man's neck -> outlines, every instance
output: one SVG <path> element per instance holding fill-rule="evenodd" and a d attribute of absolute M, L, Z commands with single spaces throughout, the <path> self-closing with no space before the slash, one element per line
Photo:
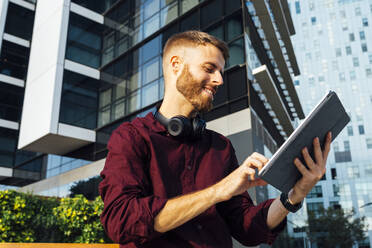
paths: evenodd
<path fill-rule="evenodd" d="M 171 99 L 166 97 L 164 97 L 163 101 L 159 109 L 159 112 L 168 119 L 178 115 L 181 115 L 190 118 L 194 117 L 196 114 L 196 112 L 193 106 L 186 99 L 182 100 L 182 101 L 176 98 Z"/>

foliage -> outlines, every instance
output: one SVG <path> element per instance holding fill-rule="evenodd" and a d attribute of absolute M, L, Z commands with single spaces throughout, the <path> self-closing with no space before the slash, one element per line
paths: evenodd
<path fill-rule="evenodd" d="M 320 209 L 317 213 L 310 211 L 308 219 L 308 227 L 307 234 L 312 243 L 317 243 L 318 247 L 331 248 L 335 247 L 346 248 L 352 247 L 355 242 L 362 242 L 365 238 L 365 232 L 367 228 L 365 221 L 365 217 L 356 217 L 354 211 L 346 212 L 341 208 L 336 209 L 330 206 L 328 209 Z"/>
<path fill-rule="evenodd" d="M 70 188 L 70 192 L 71 192 L 70 196 L 73 197 L 80 194 L 85 195 L 83 196 L 89 200 L 93 200 L 97 197 L 99 196 L 98 186 L 102 179 L 100 176 L 96 176 L 91 178 L 87 180 L 82 180 L 77 182 Z"/>
<path fill-rule="evenodd" d="M 0 242 L 59 242 L 96 243 L 111 242 L 104 233 L 99 217 L 103 207 L 103 203 L 98 196 L 94 201 L 89 201 L 81 195 L 71 198 L 42 197 L 10 190 L 0 191 Z"/>
<path fill-rule="evenodd" d="M 74 198 L 62 198 L 59 206 L 53 209 L 54 215 L 57 216 L 58 226 L 65 236 L 64 242 L 83 243 L 103 243 L 109 241 L 105 234 L 99 218 L 100 214 L 103 209 L 103 203 L 98 196 L 93 202 L 90 202 L 81 195 L 78 195 Z"/>

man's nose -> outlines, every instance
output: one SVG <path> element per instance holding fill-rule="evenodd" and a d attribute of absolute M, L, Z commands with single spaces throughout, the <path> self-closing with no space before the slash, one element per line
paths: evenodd
<path fill-rule="evenodd" d="M 218 86 L 223 84 L 223 77 L 220 71 L 216 70 L 214 74 L 213 75 L 212 81 L 217 85 L 218 85 Z"/>

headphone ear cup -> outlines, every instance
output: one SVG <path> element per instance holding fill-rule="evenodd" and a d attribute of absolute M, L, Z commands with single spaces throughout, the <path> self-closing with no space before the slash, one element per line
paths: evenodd
<path fill-rule="evenodd" d="M 169 134 L 175 137 L 180 136 L 183 132 L 184 128 L 184 124 L 182 120 L 180 118 L 174 117 L 170 119 L 168 123 L 167 128 Z"/>

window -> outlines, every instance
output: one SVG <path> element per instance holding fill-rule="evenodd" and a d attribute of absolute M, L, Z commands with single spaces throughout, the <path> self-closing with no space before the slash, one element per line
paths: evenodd
<path fill-rule="evenodd" d="M 347 174 L 349 178 L 359 178 L 360 176 L 359 167 L 356 165 L 352 165 L 354 166 L 349 166 L 347 169 Z"/>
<path fill-rule="evenodd" d="M 364 126 L 363 125 L 359 125 L 358 127 L 359 131 L 359 134 L 362 135 L 365 133 Z"/>
<path fill-rule="evenodd" d="M 323 203 L 321 202 L 315 202 L 313 203 L 307 203 L 307 208 L 308 212 L 314 212 L 316 215 L 320 213 L 320 211 L 323 207 Z"/>
<path fill-rule="evenodd" d="M 352 53 L 351 47 L 350 46 L 346 46 L 346 55 L 351 55 Z"/>
<path fill-rule="evenodd" d="M 338 184 L 333 184 L 333 193 L 335 197 L 339 196 L 340 194 L 340 189 Z"/>
<path fill-rule="evenodd" d="M 366 71 L 366 75 L 367 77 L 371 77 L 372 76 L 372 72 L 371 68 L 367 68 Z"/>
<path fill-rule="evenodd" d="M 350 41 L 354 41 L 355 39 L 354 33 L 350 33 L 349 35 L 349 39 Z"/>
<path fill-rule="evenodd" d="M 367 27 L 368 25 L 368 18 L 362 18 L 362 22 L 363 26 Z"/>
<path fill-rule="evenodd" d="M 358 8 L 355 8 L 355 14 L 356 16 L 360 16 L 361 15 L 361 11 L 360 7 L 356 7 Z"/>
<path fill-rule="evenodd" d="M 310 85 L 314 85 L 315 81 L 315 79 L 312 75 L 312 77 L 309 77 L 308 81 Z"/>
<path fill-rule="evenodd" d="M 338 152 L 339 150 L 339 145 L 337 141 L 334 141 L 333 144 L 333 148 L 335 152 Z"/>
<path fill-rule="evenodd" d="M 315 25 L 316 23 L 316 17 L 311 17 L 311 21 L 312 25 Z"/>
<path fill-rule="evenodd" d="M 29 40 L 32 38 L 32 34 L 34 21 L 34 11 L 27 9 L 16 4 L 14 4 L 10 2 L 8 8 L 8 14 L 6 15 L 5 32 L 6 33 L 16 36 L 23 39 Z"/>
<path fill-rule="evenodd" d="M 322 189 L 321 185 L 316 185 L 316 186 L 312 188 L 312 189 L 307 196 L 307 198 L 318 198 L 323 197 L 322 190 Z"/>
<path fill-rule="evenodd" d="M 348 126 L 347 129 L 348 136 L 353 136 L 353 130 L 352 126 Z"/>
<path fill-rule="evenodd" d="M 372 138 L 367 138 L 366 141 L 367 149 L 372 149 Z M 372 168 L 372 165 L 371 166 Z"/>
<path fill-rule="evenodd" d="M 365 40 L 365 32 L 364 31 L 360 31 L 359 33 L 360 37 L 361 40 Z"/>
<path fill-rule="evenodd" d="M 331 176 L 333 180 L 337 179 L 337 172 L 336 168 L 331 168 Z"/>
<path fill-rule="evenodd" d="M 319 82 L 324 82 L 325 81 L 325 77 L 323 76 L 319 76 L 318 79 Z"/>
<path fill-rule="evenodd" d="M 338 64 L 339 63 L 335 60 L 333 61 L 332 62 L 332 68 L 335 72 L 336 71 L 339 69 Z"/>
<path fill-rule="evenodd" d="M 350 142 L 348 141 L 344 141 L 344 151 L 350 151 Z"/>
<path fill-rule="evenodd" d="M 336 57 L 338 57 L 342 56 L 341 49 L 342 48 L 336 48 Z"/>
<path fill-rule="evenodd" d="M 364 167 L 365 169 L 365 176 L 371 176 L 372 174 L 372 164 L 369 164 Z M 369 149 L 372 149 L 372 139 L 370 139 L 371 144 L 371 148 L 367 148 Z"/>
<path fill-rule="evenodd" d="M 359 61 L 358 57 L 353 57 L 353 65 L 354 67 L 358 67 L 359 65 Z"/>
<path fill-rule="evenodd" d="M 294 80 L 294 84 L 295 86 L 299 86 L 300 85 L 300 81 L 298 80 Z"/>
<path fill-rule="evenodd" d="M 350 78 L 351 80 L 355 80 L 356 79 L 356 75 L 355 71 L 350 71 Z"/>
<path fill-rule="evenodd" d="M 340 72 L 339 75 L 339 79 L 341 82 L 345 81 L 345 73 L 344 72 Z"/>
<path fill-rule="evenodd" d="M 369 63 L 372 64 L 372 54 L 370 54 L 369 57 Z"/>
<path fill-rule="evenodd" d="M 295 3 L 296 14 L 300 14 L 301 12 L 300 3 L 301 2 L 297 1 Z"/>
<path fill-rule="evenodd" d="M 362 52 L 367 52 L 367 44 L 366 43 L 362 43 L 361 46 Z"/>
<path fill-rule="evenodd" d="M 181 13 L 183 14 L 198 4 L 200 2 L 197 0 L 182 0 L 181 7 Z"/>

